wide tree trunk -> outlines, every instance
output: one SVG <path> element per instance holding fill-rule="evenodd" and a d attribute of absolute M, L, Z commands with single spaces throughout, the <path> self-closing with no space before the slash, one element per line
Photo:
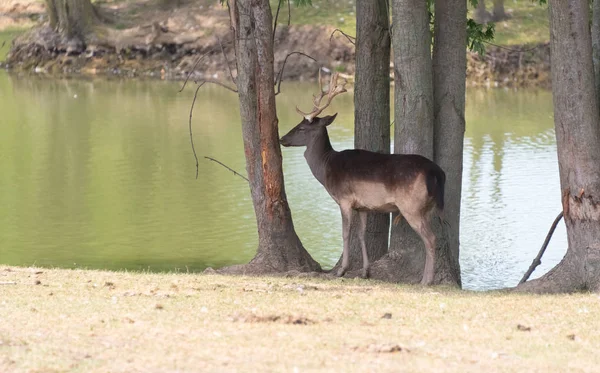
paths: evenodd
<path fill-rule="evenodd" d="M 448 261 L 443 268 L 450 277 L 449 281 L 461 284 L 459 257 L 459 235 L 463 164 L 463 144 L 465 128 L 466 60 L 466 30 L 465 23 L 467 11 L 467 0 L 435 0 L 435 13 L 433 59 L 434 118 L 434 161 L 446 172 L 445 201 L 444 217 L 449 224 L 444 234 L 438 234 L 439 248 L 438 255 L 441 261 Z"/>
<path fill-rule="evenodd" d="M 426 2 L 419 0 L 393 0 L 392 5 L 393 33 L 392 38 L 395 82 L 394 89 L 394 153 L 421 154 L 433 160 L 433 92 L 429 21 Z M 389 253 L 383 258 L 374 264 L 371 271 L 372 277 L 386 280 L 408 282 L 421 282 L 425 259 L 425 249 L 422 240 L 403 218 L 398 225 L 392 226 Z"/>
<path fill-rule="evenodd" d="M 268 0 L 237 0 L 231 3 L 232 26 L 235 37 L 236 58 L 238 75 L 237 84 L 239 98 L 246 166 L 257 223 L 259 242 L 256 256 L 249 264 L 222 269 L 223 272 L 253 274 L 293 271 L 319 271 L 320 267 L 305 250 L 295 231 L 285 192 L 282 169 L 282 159 L 279 141 L 274 89 L 273 45 L 271 8 Z"/>
<path fill-rule="evenodd" d="M 595 89 L 599 107 L 600 109 L 600 0 L 595 0 L 597 1 L 593 1 L 592 20 L 591 36 L 592 40 L 592 44 L 593 62 L 595 77 Z"/>
<path fill-rule="evenodd" d="M 50 26 L 56 31 L 62 35 L 70 39 L 74 37 L 83 41 L 86 35 L 90 32 L 93 25 L 97 20 L 97 16 L 93 6 L 89 0 L 46 0 L 47 9 Z"/>
<path fill-rule="evenodd" d="M 356 64 L 354 95 L 354 128 L 355 148 L 368 150 L 384 153 L 390 153 L 390 81 L 389 74 L 390 52 L 389 13 L 387 0 L 356 0 L 356 50 L 355 54 Z M 388 246 L 390 214 L 368 213 L 365 238 L 369 259 L 372 263 L 387 253 Z M 352 223 L 350 242 L 350 270 L 358 270 L 362 268 L 362 256 L 360 244 L 356 234 L 359 214 L 355 214 Z M 334 269 L 334 271 L 341 265 L 341 257 Z"/>
<path fill-rule="evenodd" d="M 541 278 L 521 284 L 517 289 L 538 292 L 571 292 L 581 290 L 600 291 L 600 124 L 595 89 L 591 42 L 589 28 L 589 9 L 587 0 L 551 0 L 549 4 L 550 16 L 551 45 L 554 116 L 564 219 L 567 228 L 568 248 L 566 255 L 560 263 Z"/>

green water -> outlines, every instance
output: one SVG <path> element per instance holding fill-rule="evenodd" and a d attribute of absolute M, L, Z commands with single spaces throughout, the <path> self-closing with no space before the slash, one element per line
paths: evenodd
<path fill-rule="evenodd" d="M 206 85 L 199 92 L 193 119 L 194 140 L 199 157 L 199 178 L 195 180 L 195 163 L 190 146 L 188 120 L 193 91 L 192 86 L 178 94 L 179 83 L 153 81 L 57 80 L 17 77 L 0 72 L 0 263 L 6 264 L 93 268 L 196 271 L 251 260 L 258 242 L 248 183 L 203 156 L 212 156 L 236 170 L 246 173 L 236 95 L 219 87 Z M 546 92 L 489 90 L 468 92 L 465 151 L 461 246 L 462 279 L 466 288 L 483 289 L 514 285 L 530 264 L 560 206 L 550 93 Z M 303 148 L 283 149 L 287 193 L 298 233 L 310 253 L 326 267 L 333 265 L 341 253 L 341 222 L 337 206 L 311 174 L 303 158 Z M 294 106 L 309 106 L 312 84 L 287 84 L 277 99 L 281 131 L 286 131 L 299 121 Z M 330 111 L 340 113 L 331 130 L 332 144 L 339 149 L 352 147 L 352 95 L 339 96 Z M 555 236 L 537 276 L 561 259 L 567 244 L 562 226 Z"/>

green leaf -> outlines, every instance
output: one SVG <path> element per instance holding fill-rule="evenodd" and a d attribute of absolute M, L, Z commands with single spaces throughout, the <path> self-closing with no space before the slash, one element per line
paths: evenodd
<path fill-rule="evenodd" d="M 494 23 L 489 23 L 486 25 L 479 24 L 472 19 L 467 19 L 467 45 L 470 51 L 473 51 L 481 55 L 485 55 L 485 43 L 490 42 L 494 39 L 495 29 Z"/>

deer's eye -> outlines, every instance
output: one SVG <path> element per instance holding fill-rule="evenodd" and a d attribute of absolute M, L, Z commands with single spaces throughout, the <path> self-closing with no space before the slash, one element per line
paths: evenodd
<path fill-rule="evenodd" d="M 305 128 L 301 127 L 299 127 L 298 130 L 301 131 L 305 131 Z"/>

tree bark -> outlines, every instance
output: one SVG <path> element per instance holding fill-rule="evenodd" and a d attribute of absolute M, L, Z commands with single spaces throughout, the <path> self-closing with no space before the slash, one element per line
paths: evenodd
<path fill-rule="evenodd" d="M 272 22 L 271 8 L 268 0 L 238 0 L 232 3 L 232 27 L 234 31 L 238 74 L 237 85 L 239 98 L 246 166 L 257 223 L 259 242 L 256 256 L 249 264 L 222 269 L 222 272 L 254 274 L 284 272 L 292 270 L 303 271 L 320 271 L 320 266 L 305 250 L 295 231 L 285 192 L 282 168 L 282 159 L 279 141 L 274 89 Z"/>
<path fill-rule="evenodd" d="M 70 39 L 75 38 L 84 41 L 85 35 L 90 32 L 93 25 L 97 20 L 96 13 L 93 6 L 89 0 L 46 0 L 48 14 L 50 27 L 60 34 Z"/>
<path fill-rule="evenodd" d="M 595 80 L 595 88 L 599 109 L 600 107 L 600 0 L 595 0 L 597 1 L 593 1 L 592 20 L 591 36 L 592 40 L 592 45 L 593 61 Z"/>
<path fill-rule="evenodd" d="M 551 0 L 549 4 L 550 14 L 551 47 L 554 115 L 564 218 L 567 229 L 568 249 L 564 258 L 556 267 L 540 278 L 521 285 L 516 289 L 539 292 L 571 292 L 581 290 L 600 291 L 600 136 L 599 115 L 595 89 L 591 42 L 589 28 L 589 9 L 587 0 Z"/>
<path fill-rule="evenodd" d="M 394 153 L 420 154 L 433 160 L 433 92 L 429 21 L 426 2 L 418 0 L 396 0 L 392 2 L 393 32 L 392 37 L 395 81 L 394 92 Z M 372 277 L 386 280 L 417 283 L 421 281 L 425 260 L 424 243 L 403 218 L 398 226 L 392 226 L 389 253 L 378 262 L 373 264 Z"/>
<path fill-rule="evenodd" d="M 441 261 L 447 261 L 445 265 L 441 267 L 459 286 L 461 283 L 459 257 L 459 235 L 463 164 L 463 144 L 465 128 L 466 60 L 466 30 L 465 23 L 467 11 L 467 0 L 435 0 L 435 13 L 433 59 L 434 105 L 434 160 L 446 173 L 445 200 L 444 216 L 449 224 L 445 235 L 439 232 L 440 248 L 438 255 Z"/>
<path fill-rule="evenodd" d="M 390 81 L 389 74 L 390 52 L 389 13 L 386 0 L 356 0 L 356 50 L 355 54 L 356 64 L 354 95 L 354 125 L 355 148 L 368 150 L 390 154 Z M 387 253 L 388 247 L 390 214 L 368 213 L 365 237 L 369 260 L 373 262 Z M 351 225 L 350 248 L 350 270 L 358 270 L 362 268 L 362 255 L 359 241 L 356 234 L 359 214 L 355 214 Z M 341 257 L 334 269 L 341 265 Z"/>
<path fill-rule="evenodd" d="M 473 17 L 476 22 L 480 24 L 484 24 L 490 21 L 492 17 L 492 15 L 486 10 L 485 1 L 486 0 L 478 0 L 478 1 L 475 12 L 474 13 L 474 17 Z"/>
<path fill-rule="evenodd" d="M 508 18 L 504 7 L 504 0 L 494 0 L 493 3 L 492 20 L 496 22 L 496 21 L 500 21 L 505 19 Z"/>

